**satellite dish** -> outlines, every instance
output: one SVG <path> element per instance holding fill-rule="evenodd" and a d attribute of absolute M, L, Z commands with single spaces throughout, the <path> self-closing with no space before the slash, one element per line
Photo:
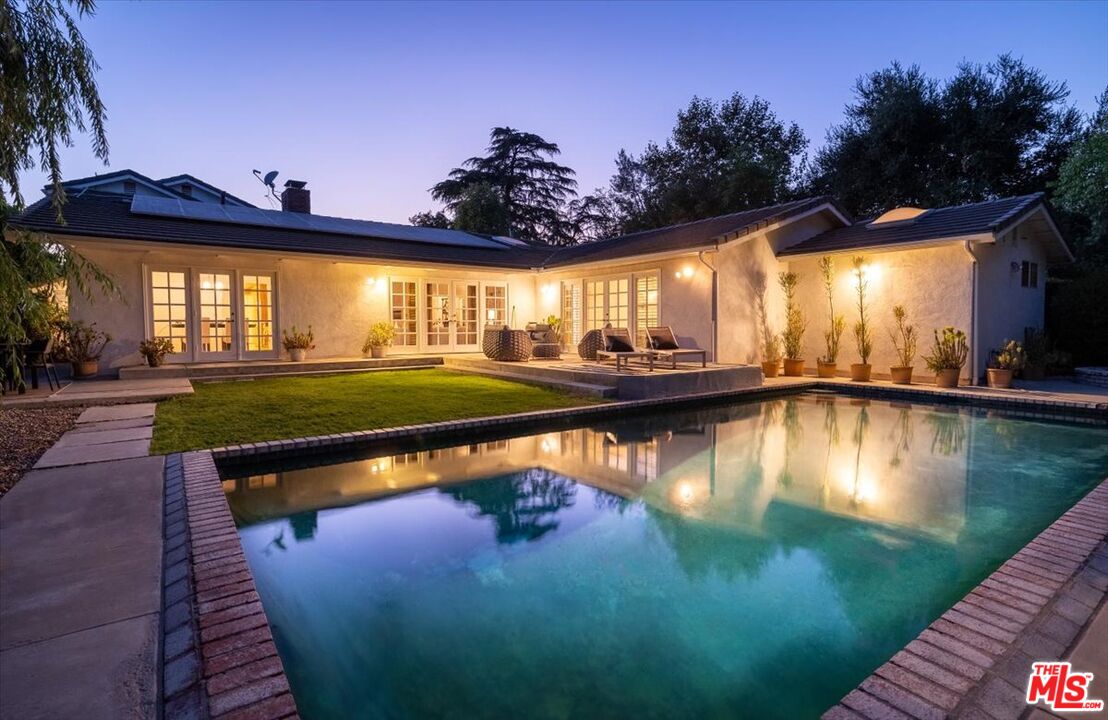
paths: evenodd
<path fill-rule="evenodd" d="M 270 193 L 274 199 L 278 200 L 280 199 L 276 191 L 275 185 L 275 181 L 279 173 L 277 170 L 272 170 L 266 173 L 263 178 L 261 171 L 254 169 L 253 174 L 268 188 Z"/>

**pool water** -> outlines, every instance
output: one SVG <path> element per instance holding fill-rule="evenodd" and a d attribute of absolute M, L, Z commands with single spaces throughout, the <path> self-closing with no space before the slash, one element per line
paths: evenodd
<path fill-rule="evenodd" d="M 1108 430 L 1105 426 L 1057 423 L 967 409 L 803 395 L 693 413 L 673 414 L 283 472 L 225 472 L 224 485 L 301 714 L 306 718 L 723 718 L 814 718 L 845 694 L 1108 474 Z"/>

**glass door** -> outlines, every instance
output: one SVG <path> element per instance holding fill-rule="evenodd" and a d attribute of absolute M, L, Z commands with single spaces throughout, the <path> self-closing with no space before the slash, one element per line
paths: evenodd
<path fill-rule="evenodd" d="M 237 355 L 235 337 L 235 314 L 232 291 L 234 275 L 230 272 L 201 272 L 196 273 L 197 311 L 197 319 L 198 335 L 196 348 L 198 361 L 234 359 Z"/>
<path fill-rule="evenodd" d="M 453 310 L 454 328 L 454 351 L 478 351 L 481 335 L 480 328 L 478 297 L 478 283 L 474 281 L 454 281 L 454 306 Z"/>
<path fill-rule="evenodd" d="M 451 321 L 452 317 L 451 300 L 451 281 L 425 281 L 425 303 L 424 310 L 425 316 L 424 343 L 427 350 L 434 351 L 450 351 L 452 343 Z"/>
<path fill-rule="evenodd" d="M 273 273 L 247 273 L 242 275 L 243 350 L 247 356 L 270 357 L 275 356 L 276 341 L 275 337 L 274 298 L 275 283 Z"/>
<path fill-rule="evenodd" d="M 149 337 L 169 340 L 172 345 L 174 352 L 166 357 L 168 362 L 183 362 L 189 360 L 192 347 L 189 340 L 190 332 L 188 316 L 187 284 L 188 274 L 187 270 L 173 270 L 151 269 L 149 273 L 150 303 L 149 315 L 150 321 Z"/>

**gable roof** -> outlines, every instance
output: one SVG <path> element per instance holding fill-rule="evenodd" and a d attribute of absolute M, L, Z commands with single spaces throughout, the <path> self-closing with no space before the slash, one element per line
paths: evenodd
<path fill-rule="evenodd" d="M 170 187 L 182 182 L 186 182 L 200 187 L 217 196 L 225 195 L 227 199 L 232 201 L 236 204 L 248 207 L 257 207 L 254 205 L 233 195 L 218 187 L 212 185 L 190 174 L 185 173 L 161 179 L 157 181 L 160 184 Z"/>
<path fill-rule="evenodd" d="M 1052 224 L 1054 224 L 1042 192 L 1028 195 L 928 210 L 917 216 L 906 220 L 875 224 L 868 220 L 826 231 L 780 251 L 778 256 L 789 256 L 841 252 L 865 249 L 870 250 L 909 244 L 948 240 L 974 235 L 987 234 L 999 235 L 1040 207 Z M 1058 235 L 1066 256 L 1072 258 L 1060 235 Z"/>
<path fill-rule="evenodd" d="M 190 197 L 145 175 L 129 169 L 124 169 L 116 171 L 64 181 L 61 186 L 67 191 L 67 196 L 71 196 L 71 191 L 78 190 L 90 190 L 99 185 L 130 179 L 168 197 L 188 198 Z M 53 187 L 48 185 L 43 188 L 43 192 L 49 195 Z"/>

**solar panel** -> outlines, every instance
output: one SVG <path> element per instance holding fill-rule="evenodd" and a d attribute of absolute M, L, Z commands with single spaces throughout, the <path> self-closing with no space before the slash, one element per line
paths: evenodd
<path fill-rule="evenodd" d="M 185 200 L 135 194 L 131 206 L 131 213 L 197 221 L 215 222 L 304 231 L 309 231 L 423 243 L 503 250 L 514 241 L 507 238 L 489 238 L 461 231 L 419 227 L 352 219 Z"/>

